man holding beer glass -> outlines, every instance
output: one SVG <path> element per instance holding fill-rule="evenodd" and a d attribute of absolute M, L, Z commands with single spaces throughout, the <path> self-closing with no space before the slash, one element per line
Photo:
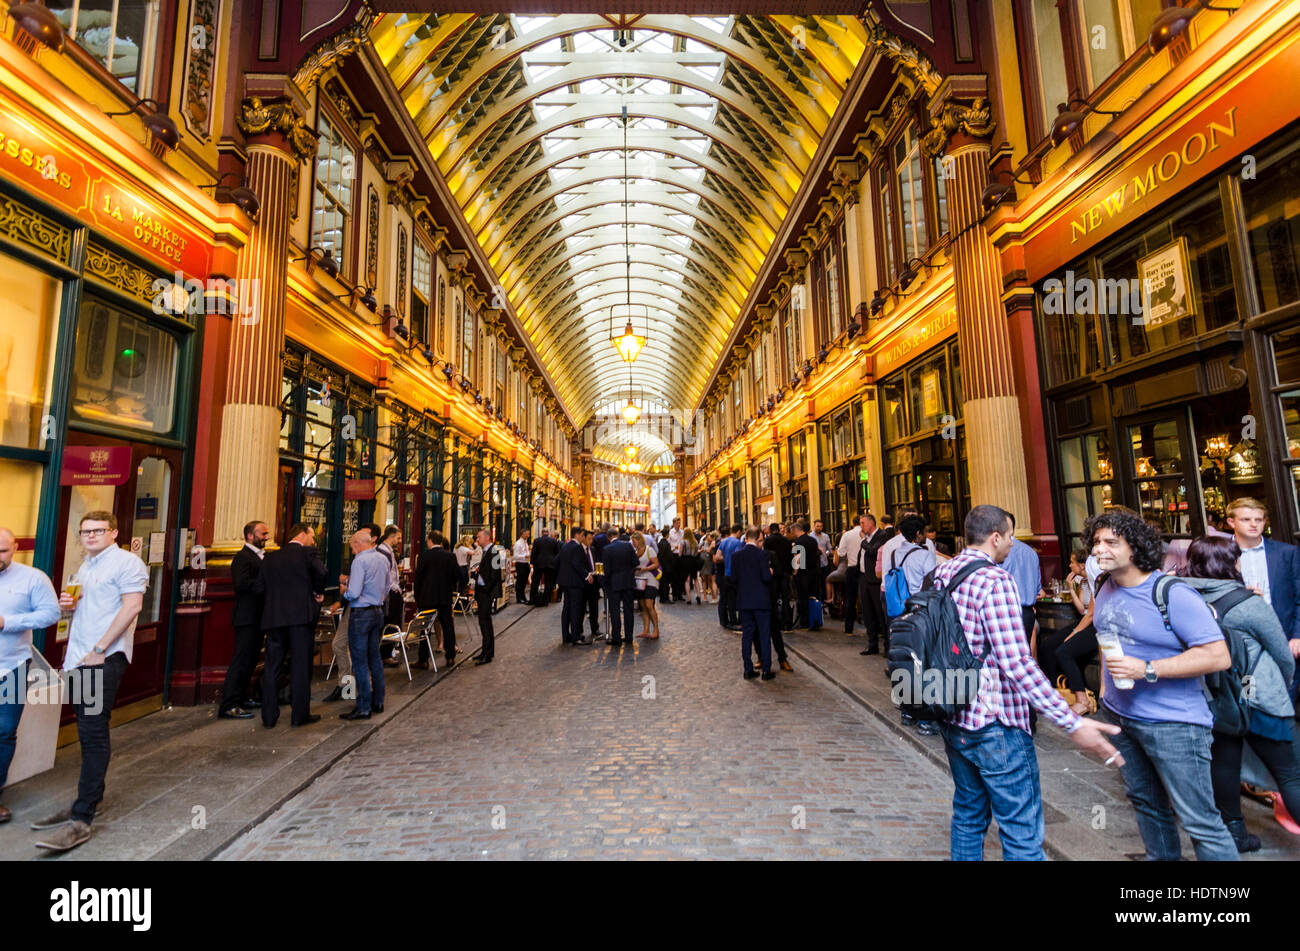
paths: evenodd
<path fill-rule="evenodd" d="M 34 844 L 39 848 L 62 853 L 88 841 L 96 809 L 103 797 L 104 781 L 110 758 L 109 724 L 115 697 L 131 659 L 135 626 L 148 584 L 148 571 L 141 558 L 117 546 L 117 518 L 109 511 L 91 511 L 80 518 L 79 537 L 85 556 L 74 578 L 60 596 L 59 607 L 72 613 L 62 670 L 72 672 L 70 699 L 76 714 L 82 761 L 77 797 L 72 806 L 32 824 L 34 830 L 55 830 Z"/>

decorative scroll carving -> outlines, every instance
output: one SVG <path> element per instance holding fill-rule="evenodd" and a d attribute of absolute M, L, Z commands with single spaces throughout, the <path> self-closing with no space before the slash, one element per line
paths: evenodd
<path fill-rule="evenodd" d="M 407 258 L 408 234 L 405 225 L 399 224 L 398 230 L 396 308 L 398 315 L 404 317 L 406 313 L 407 289 L 409 283 L 407 273 Z"/>
<path fill-rule="evenodd" d="M 989 99 L 981 97 L 974 100 L 968 105 L 953 102 L 945 103 L 941 114 L 935 124 L 922 140 L 923 149 L 929 156 L 938 156 L 944 153 L 953 134 L 959 130 L 976 138 L 988 138 L 996 127 Z"/>
<path fill-rule="evenodd" d="M 297 112 L 292 102 L 286 98 L 264 100 L 256 95 L 245 99 L 241 102 L 237 123 L 242 132 L 249 136 L 279 133 L 289 142 L 296 156 L 301 160 L 308 160 L 316 153 L 317 135 Z"/>
<path fill-rule="evenodd" d="M 378 286 L 378 274 L 379 216 L 380 212 L 379 197 L 377 192 L 373 185 L 368 185 L 367 213 L 366 222 L 366 254 L 365 277 L 366 285 L 372 289 Z"/>
<path fill-rule="evenodd" d="M 367 4 L 363 4 L 354 21 L 350 26 L 319 43 L 303 60 L 294 75 L 294 83 L 304 92 L 335 62 L 356 51 L 369 41 L 371 28 L 375 19 L 375 11 Z"/>
<path fill-rule="evenodd" d="M 205 140 L 211 137 L 212 98 L 217 56 L 217 25 L 220 18 L 221 0 L 191 0 L 184 67 L 184 82 L 181 109 L 186 125 L 192 133 Z"/>
<path fill-rule="evenodd" d="M 86 273 L 132 298 L 148 304 L 152 303 L 154 296 L 153 286 L 155 282 L 155 275 L 92 241 L 87 246 Z"/>
<path fill-rule="evenodd" d="M 71 230 L 9 198 L 0 196 L 0 234 L 26 245 L 65 264 L 69 263 L 71 247 Z"/>
<path fill-rule="evenodd" d="M 868 7 L 861 16 L 861 21 L 866 31 L 868 45 L 876 47 L 882 54 L 895 62 L 902 71 L 918 84 L 929 98 L 939 87 L 943 78 L 933 62 L 914 46 L 886 28 L 875 11 Z"/>

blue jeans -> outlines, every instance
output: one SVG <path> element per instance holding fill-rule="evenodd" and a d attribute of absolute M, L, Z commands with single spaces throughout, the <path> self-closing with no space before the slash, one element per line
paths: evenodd
<path fill-rule="evenodd" d="M 1181 857 L 1181 846 L 1175 819 L 1175 813 L 1193 842 L 1198 861 L 1238 861 L 1238 851 L 1215 804 L 1211 774 L 1211 728 L 1183 722 L 1148 722 L 1125 717 L 1102 705 L 1101 718 L 1121 727 L 1122 733 L 1109 739 L 1126 761 L 1121 771 L 1128 797 L 1135 810 L 1148 861 L 1178 861 Z"/>
<path fill-rule="evenodd" d="M 348 635 L 349 651 L 357 687 L 356 709 L 362 713 L 370 713 L 373 705 L 383 705 L 385 697 L 385 683 L 383 665 L 379 650 L 384 618 L 383 607 L 352 608 L 349 621 Z"/>
<path fill-rule="evenodd" d="M 7 780 L 7 773 L 16 750 L 18 726 L 22 715 L 27 687 L 27 662 L 23 661 L 15 668 L 0 676 L 0 790 L 3 790 Z"/>
<path fill-rule="evenodd" d="M 939 723 L 954 783 L 953 812 L 950 836 L 950 852 L 952 861 L 982 861 L 985 836 L 992 816 L 997 819 L 1004 860 L 1043 860 L 1044 823 L 1037 761 L 1032 738 L 1025 731 L 995 723 L 976 731 L 970 731 L 945 723 Z"/>

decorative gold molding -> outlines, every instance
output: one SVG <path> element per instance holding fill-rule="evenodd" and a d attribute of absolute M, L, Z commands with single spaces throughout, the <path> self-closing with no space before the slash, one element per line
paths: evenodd
<path fill-rule="evenodd" d="M 284 97 L 264 101 L 260 96 L 250 96 L 241 101 L 237 124 L 244 135 L 251 136 L 279 133 L 289 142 L 296 157 L 303 162 L 309 159 L 316 153 L 317 135 L 297 112 L 292 101 Z"/>
<path fill-rule="evenodd" d="M 150 305 L 154 298 L 155 275 L 92 241 L 87 245 L 86 274 L 132 298 Z"/>
<path fill-rule="evenodd" d="M 879 16 L 871 7 L 867 7 L 860 18 L 867 34 L 866 41 L 868 46 L 873 46 L 883 55 L 897 64 L 901 72 L 905 74 L 923 90 L 928 98 L 940 87 L 943 77 L 932 61 L 911 44 L 889 30 L 884 26 Z"/>
<path fill-rule="evenodd" d="M 72 230 L 14 200 L 0 195 L 0 233 L 64 264 L 70 263 Z"/>
<path fill-rule="evenodd" d="M 923 137 L 922 143 L 924 151 L 932 157 L 941 155 L 946 151 L 949 140 L 959 130 L 975 138 L 989 138 L 997 126 L 992 114 L 991 104 L 987 98 L 980 97 L 967 104 L 956 102 L 945 102 L 931 130 Z"/>
<path fill-rule="evenodd" d="M 370 31 L 375 19 L 375 13 L 368 3 L 362 5 L 353 23 L 345 29 L 327 38 L 311 50 L 301 63 L 293 77 L 294 83 L 302 90 L 307 90 L 332 64 L 364 46 L 370 39 Z"/>

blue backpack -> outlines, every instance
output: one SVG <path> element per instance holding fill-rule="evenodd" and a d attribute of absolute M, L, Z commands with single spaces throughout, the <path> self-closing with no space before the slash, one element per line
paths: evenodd
<path fill-rule="evenodd" d="M 907 599 L 911 595 L 902 566 L 909 556 L 922 548 L 918 546 L 909 550 L 903 557 L 902 561 L 896 563 L 897 552 L 891 553 L 891 566 L 883 580 L 883 593 L 886 615 L 891 619 L 901 616 L 905 612 Z"/>

